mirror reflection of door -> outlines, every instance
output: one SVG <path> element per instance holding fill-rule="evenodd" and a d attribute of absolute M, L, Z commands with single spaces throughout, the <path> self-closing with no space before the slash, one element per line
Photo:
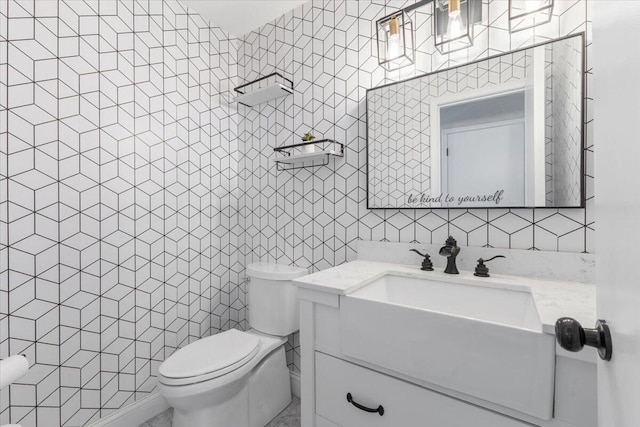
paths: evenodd
<path fill-rule="evenodd" d="M 524 206 L 526 199 L 526 174 L 525 93 L 522 90 L 478 100 L 440 107 L 440 118 L 441 189 L 443 194 L 448 194 L 454 197 L 454 201 L 443 204 L 448 207 L 456 207 L 461 203 L 459 198 L 470 197 L 472 201 L 461 205 L 490 206 Z M 499 204 L 494 200 L 483 201 L 482 197 L 494 196 L 500 194 Z M 481 198 L 474 202 L 474 197 Z"/>
<path fill-rule="evenodd" d="M 456 200 L 445 205 L 451 207 L 459 206 L 458 197 L 486 196 L 498 194 L 502 197 L 498 205 L 492 201 L 480 204 L 487 206 L 521 206 L 525 204 L 525 127 L 524 120 L 514 120 L 481 125 L 443 130 L 441 139 L 443 156 L 442 175 L 442 187 L 444 193 L 454 196 Z M 481 175 L 483 179 L 477 179 Z"/>

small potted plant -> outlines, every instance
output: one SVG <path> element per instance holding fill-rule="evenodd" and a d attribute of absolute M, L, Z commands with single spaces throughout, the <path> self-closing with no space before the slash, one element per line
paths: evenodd
<path fill-rule="evenodd" d="M 313 144 L 309 144 L 301 146 L 301 151 L 304 153 L 311 153 L 315 152 L 315 145 Z M 305 134 L 301 138 L 303 142 L 309 142 L 313 141 L 316 137 L 310 131 Z"/>

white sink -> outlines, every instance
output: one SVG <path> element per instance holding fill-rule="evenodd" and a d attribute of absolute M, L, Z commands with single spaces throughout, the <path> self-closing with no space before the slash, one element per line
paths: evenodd
<path fill-rule="evenodd" d="M 348 355 L 406 375 L 410 377 L 546 420 L 551 419 L 553 407 L 555 357 L 555 340 L 553 335 L 544 334 L 532 294 L 525 288 L 506 289 L 493 286 L 488 282 L 473 284 L 454 278 L 441 281 L 387 274 L 340 299 L 342 351 Z"/>
<path fill-rule="evenodd" d="M 541 332 L 542 326 L 531 294 L 524 290 L 513 290 L 475 285 L 434 281 L 388 274 L 349 295 L 359 298 L 432 311 L 511 326 Z"/>

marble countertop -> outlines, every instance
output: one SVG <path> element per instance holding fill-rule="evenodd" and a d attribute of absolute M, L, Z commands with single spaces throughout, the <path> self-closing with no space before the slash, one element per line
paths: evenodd
<path fill-rule="evenodd" d="M 459 275 L 447 275 L 440 269 L 430 272 L 421 271 L 418 266 L 386 263 L 373 261 L 357 260 L 296 279 L 293 283 L 301 288 L 339 295 L 346 295 L 387 274 L 403 275 L 409 277 L 429 279 L 445 282 L 450 282 L 517 290 L 530 292 L 534 299 L 545 333 L 554 334 L 555 323 L 558 318 L 566 316 L 575 318 L 585 327 L 592 328 L 596 321 L 596 290 L 594 285 L 574 282 L 544 280 L 510 275 L 493 274 L 488 278 L 475 277 L 471 271 L 461 271 Z"/>

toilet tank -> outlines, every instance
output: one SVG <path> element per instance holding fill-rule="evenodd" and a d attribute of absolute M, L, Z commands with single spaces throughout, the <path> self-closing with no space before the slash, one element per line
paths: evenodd
<path fill-rule="evenodd" d="M 250 326 L 257 331 L 271 335 L 286 336 L 299 329 L 299 304 L 297 300 L 297 288 L 292 284 L 292 280 L 308 274 L 308 269 L 278 264 L 260 263 L 255 263 L 247 266 L 248 286 L 248 318 Z"/>

